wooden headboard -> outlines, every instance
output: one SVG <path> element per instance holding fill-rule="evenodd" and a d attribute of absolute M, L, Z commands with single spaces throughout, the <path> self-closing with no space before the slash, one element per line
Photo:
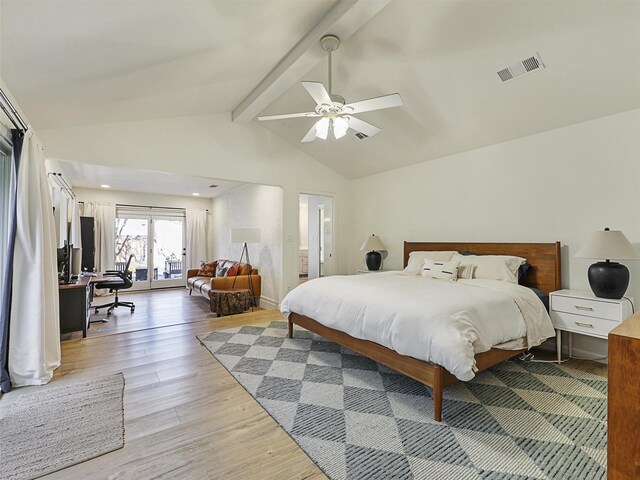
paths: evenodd
<path fill-rule="evenodd" d="M 409 254 L 414 251 L 449 251 L 468 252 L 479 255 L 511 255 L 526 258 L 528 263 L 532 265 L 523 281 L 523 285 L 540 289 L 546 293 L 561 289 L 561 263 L 560 242 L 550 243 L 469 243 L 447 242 L 408 242 L 404 241 L 404 267 L 408 264 Z"/>

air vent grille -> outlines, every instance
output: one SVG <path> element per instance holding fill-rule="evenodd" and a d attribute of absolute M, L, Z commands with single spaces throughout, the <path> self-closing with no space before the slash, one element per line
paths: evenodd
<path fill-rule="evenodd" d="M 540 64 L 535 57 L 530 57 L 530 58 L 523 60 L 522 63 L 526 71 L 529 72 L 533 70 L 540 68 Z"/>
<path fill-rule="evenodd" d="M 358 132 L 354 134 L 358 139 L 363 140 L 367 138 L 369 136 L 361 132 Z"/>
<path fill-rule="evenodd" d="M 513 76 L 508 68 L 506 68 L 502 70 L 498 72 L 497 71 L 498 75 L 503 82 L 509 80 L 513 78 Z"/>
<path fill-rule="evenodd" d="M 500 70 L 496 73 L 502 82 L 506 82 L 520 76 L 545 68 L 545 67 L 540 57 L 538 53 L 515 64 Z"/>

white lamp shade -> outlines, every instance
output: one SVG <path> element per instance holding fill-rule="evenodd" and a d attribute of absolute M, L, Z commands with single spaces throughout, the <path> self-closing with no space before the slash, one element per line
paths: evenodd
<path fill-rule="evenodd" d="M 261 239 L 261 233 L 260 229 L 254 228 L 240 228 L 236 229 L 231 229 L 231 243 L 260 243 Z"/>
<path fill-rule="evenodd" d="M 368 252 L 373 251 L 377 251 L 386 250 L 386 248 L 382 242 L 381 242 L 380 238 L 373 234 L 367 238 L 359 250 Z"/>
<path fill-rule="evenodd" d="M 637 260 L 640 259 L 640 254 L 633 246 L 621 231 L 617 231 L 603 230 L 594 232 L 587 243 L 575 254 L 575 257 L 581 258 L 602 259 Z"/>

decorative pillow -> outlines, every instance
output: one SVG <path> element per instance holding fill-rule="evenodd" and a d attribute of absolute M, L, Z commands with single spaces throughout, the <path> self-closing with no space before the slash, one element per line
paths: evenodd
<path fill-rule="evenodd" d="M 526 259 L 520 257 L 501 255 L 464 255 L 456 254 L 453 258 L 459 260 L 461 265 L 472 265 L 476 267 L 473 273 L 473 278 L 480 279 L 486 279 L 503 281 L 518 284 L 518 273 L 519 267 L 525 263 Z"/>
<path fill-rule="evenodd" d="M 425 259 L 422 271 L 422 276 L 425 277 L 450 281 L 457 281 L 460 261 L 456 259 L 448 262 L 437 261 L 433 261 L 429 259 Z"/>
<path fill-rule="evenodd" d="M 472 279 L 475 269 L 475 265 L 467 264 L 462 264 L 459 266 L 458 273 L 458 278 L 461 279 Z"/>
<path fill-rule="evenodd" d="M 457 252 L 453 251 L 415 251 L 410 253 L 408 263 L 403 271 L 417 275 L 421 274 L 425 260 L 428 259 L 433 261 L 446 262 L 450 261 Z"/>
<path fill-rule="evenodd" d="M 240 265 L 239 263 L 233 263 L 228 269 L 227 273 L 226 271 L 226 276 L 231 277 L 235 276 L 239 273 Z"/>
<path fill-rule="evenodd" d="M 217 262 L 201 262 L 197 275 L 200 276 L 208 276 L 212 277 L 216 275 L 216 272 Z"/>
<path fill-rule="evenodd" d="M 216 277 L 225 277 L 229 269 L 227 267 L 223 266 L 218 266 L 216 270 Z"/>

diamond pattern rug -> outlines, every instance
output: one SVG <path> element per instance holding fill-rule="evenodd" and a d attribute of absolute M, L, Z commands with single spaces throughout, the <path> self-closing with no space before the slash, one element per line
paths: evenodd
<path fill-rule="evenodd" d="M 547 363 L 508 361 L 478 375 L 471 382 L 460 382 L 444 389 L 443 422 L 434 422 L 431 390 L 424 385 L 297 326 L 293 339 L 287 338 L 287 322 L 275 321 L 267 325 L 247 326 L 211 332 L 197 337 L 201 342 L 282 427 L 331 479 L 606 479 L 606 442 L 607 382 L 605 378 Z"/>

